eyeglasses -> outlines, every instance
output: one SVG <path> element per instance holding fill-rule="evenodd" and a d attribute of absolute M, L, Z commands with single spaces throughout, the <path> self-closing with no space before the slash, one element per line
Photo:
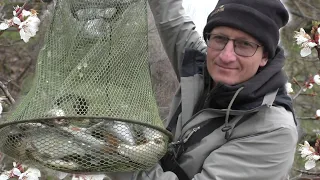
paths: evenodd
<path fill-rule="evenodd" d="M 207 46 L 213 49 L 218 50 L 220 51 L 224 49 L 227 43 L 231 40 L 235 43 L 233 43 L 234 47 L 234 51 L 237 55 L 245 57 L 250 57 L 254 55 L 259 47 L 261 47 L 263 46 L 252 42 L 247 41 L 238 39 L 232 39 L 222 35 L 213 34 L 209 34 L 209 32 L 206 36 L 206 40 Z"/>

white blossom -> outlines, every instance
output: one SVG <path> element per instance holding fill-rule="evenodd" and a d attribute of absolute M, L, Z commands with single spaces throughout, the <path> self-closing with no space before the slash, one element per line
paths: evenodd
<path fill-rule="evenodd" d="M 305 57 L 311 54 L 311 48 L 312 48 L 318 45 L 317 44 L 313 42 L 312 43 L 311 37 L 307 34 L 303 28 L 302 29 L 301 27 L 299 32 L 295 32 L 294 38 L 296 38 L 296 43 L 302 47 L 301 51 L 300 52 L 301 57 Z"/>
<path fill-rule="evenodd" d="M 4 21 L 6 22 L 1 23 L 0 26 L 0 30 L 5 30 L 9 28 L 10 27 L 8 22 Z"/>
<path fill-rule="evenodd" d="M 296 41 L 298 45 L 300 45 L 310 40 L 312 38 L 305 32 L 306 31 L 302 28 L 301 27 L 299 32 L 296 31 L 294 37 L 295 39 L 296 37 Z"/>
<path fill-rule="evenodd" d="M 12 170 L 12 174 L 14 174 L 16 176 L 20 176 L 22 174 L 20 170 L 18 168 L 14 167 Z"/>
<path fill-rule="evenodd" d="M 313 88 L 313 84 L 312 83 L 308 83 L 307 85 L 306 83 L 306 86 L 303 90 L 304 92 L 308 90 L 306 89 L 312 89 Z"/>
<path fill-rule="evenodd" d="M 307 162 L 305 164 L 305 169 L 308 170 L 309 170 L 315 167 L 316 165 L 316 161 L 320 159 L 320 156 L 318 155 L 311 155 L 306 158 L 308 159 Z"/>
<path fill-rule="evenodd" d="M 14 24 L 19 25 L 21 24 L 21 20 L 17 17 L 13 17 L 12 21 L 13 21 Z"/>
<path fill-rule="evenodd" d="M 2 102 L 8 98 L 5 97 L 0 97 L 0 116 L 2 114 L 3 110 Z M 1 153 L 0 156 L 1 158 Z"/>
<path fill-rule="evenodd" d="M 300 146 L 298 150 L 300 151 L 301 157 L 306 159 L 308 161 L 305 164 L 305 169 L 308 170 L 309 170 L 315 167 L 316 165 L 315 161 L 319 160 L 320 158 L 320 156 L 315 154 L 315 152 L 314 148 L 310 146 L 310 145 L 306 140 L 303 145 L 301 143 Z"/>
<path fill-rule="evenodd" d="M 285 83 L 287 84 L 285 85 L 287 93 L 293 93 L 292 84 L 288 82 L 289 83 Z"/>
<path fill-rule="evenodd" d="M 19 180 L 39 180 L 39 177 L 41 177 L 41 174 L 39 170 L 35 168 L 29 167 L 31 168 L 29 168 L 23 173 L 19 176 Z"/>
<path fill-rule="evenodd" d="M 40 19 L 36 16 L 31 16 L 29 17 L 19 25 L 21 39 L 25 40 L 24 41 L 24 42 L 28 42 L 30 38 L 35 36 L 37 31 L 38 31 L 38 27 L 40 24 Z"/>
<path fill-rule="evenodd" d="M 9 178 L 10 177 L 6 174 L 1 174 L 0 176 L 0 180 L 8 180 Z"/>
<path fill-rule="evenodd" d="M 320 117 L 320 110 L 319 108 L 316 112 L 316 116 L 319 117 Z"/>
<path fill-rule="evenodd" d="M 18 26 L 20 35 L 24 42 L 28 42 L 30 38 L 35 36 L 37 31 L 39 30 L 40 20 L 37 16 L 37 12 L 34 10 L 28 11 L 23 9 L 21 13 L 22 14 L 17 15 L 17 12 L 22 8 L 18 6 L 17 5 L 14 9 L 13 13 L 14 17 L 11 19 L 4 22 L 0 24 L 0 30 L 5 30 L 9 28 L 11 26 L 16 25 Z"/>
<path fill-rule="evenodd" d="M 1 115 L 3 110 L 2 103 L 0 101 L 0 115 Z"/>
<path fill-rule="evenodd" d="M 27 17 L 31 15 L 31 12 L 24 9 L 23 9 L 21 13 L 21 15 L 23 18 Z M 13 15 L 16 16 L 18 11 L 19 11 L 21 7 L 17 6 L 15 7 L 14 8 Z"/>
<path fill-rule="evenodd" d="M 313 79 L 316 84 L 319 85 L 320 85 L 320 75 L 318 74 L 316 74 Z"/>
<path fill-rule="evenodd" d="M 315 47 L 316 45 L 317 47 L 317 44 L 313 42 L 306 42 L 302 44 L 302 48 L 303 47 L 300 52 L 301 57 L 305 57 L 311 54 L 311 48 Z"/>
<path fill-rule="evenodd" d="M 299 149 L 302 159 L 303 158 L 304 158 L 314 153 L 315 152 L 312 152 L 310 148 L 312 148 L 308 142 L 306 141 L 305 140 L 303 146 L 301 143 Z"/>

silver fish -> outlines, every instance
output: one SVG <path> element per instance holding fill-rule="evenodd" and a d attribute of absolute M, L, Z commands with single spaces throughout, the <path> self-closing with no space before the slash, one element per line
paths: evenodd
<path fill-rule="evenodd" d="M 30 142 L 25 142 L 28 144 L 27 149 L 32 152 L 38 152 L 36 153 L 40 155 L 39 156 L 56 159 L 62 158 L 66 156 L 77 154 L 78 155 L 84 155 L 86 152 L 86 147 L 82 147 L 71 138 L 62 134 L 60 134 L 52 132 L 40 131 L 36 131 L 35 133 L 28 135 L 31 137 L 27 137 L 26 141 L 30 140 Z"/>
<path fill-rule="evenodd" d="M 149 128 L 143 128 L 142 131 L 145 138 L 149 141 L 151 141 L 159 139 L 164 139 L 163 135 L 164 134 L 159 131 L 155 129 Z"/>
<path fill-rule="evenodd" d="M 105 131 L 108 133 L 109 133 L 119 139 L 122 143 L 130 145 L 135 145 L 136 143 L 136 142 L 132 127 L 130 124 L 123 122 L 119 121 L 116 121 L 112 122 L 108 122 L 104 124 L 104 128 L 103 131 Z"/>
<path fill-rule="evenodd" d="M 148 164 L 156 162 L 165 154 L 166 150 L 166 145 L 165 140 L 162 134 L 156 130 L 154 130 L 150 128 L 145 128 L 144 131 L 146 140 L 148 141 L 146 143 L 135 146 L 124 144 L 120 144 L 118 148 L 118 152 L 122 155 L 129 158 L 133 161 L 140 164 Z"/>
<path fill-rule="evenodd" d="M 49 169 L 64 170 L 68 170 L 72 171 L 77 170 L 81 168 L 81 165 L 75 162 L 70 161 L 66 161 L 59 159 L 52 159 L 44 158 L 40 156 L 36 153 L 34 152 L 30 152 L 29 155 L 35 160 L 39 163 L 40 163 L 45 166 L 51 168 Z"/>
<path fill-rule="evenodd" d="M 105 140 L 99 139 L 91 135 L 89 131 L 85 128 L 81 128 L 70 126 L 68 127 L 60 127 L 62 130 L 72 135 L 72 139 L 73 137 L 77 142 L 82 143 L 89 146 L 89 147 L 97 149 L 102 149 L 109 145 L 108 144 Z"/>
<path fill-rule="evenodd" d="M 166 151 L 166 146 L 164 142 L 165 141 L 150 141 L 146 143 L 141 145 L 133 146 L 125 144 L 120 144 L 118 150 L 119 153 L 124 156 L 127 157 L 133 161 L 140 164 L 150 164 L 151 162 L 151 165 L 156 162 L 163 156 Z"/>

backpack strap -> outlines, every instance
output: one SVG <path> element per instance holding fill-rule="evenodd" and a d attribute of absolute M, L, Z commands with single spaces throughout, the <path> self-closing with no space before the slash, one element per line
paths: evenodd
<path fill-rule="evenodd" d="M 165 156 L 160 159 L 160 164 L 164 172 L 166 171 L 170 171 L 176 174 L 179 180 L 191 180 L 185 172 L 180 166 L 178 162 L 177 161 L 176 154 L 174 154 L 175 150 L 171 150 L 169 149 L 165 155 Z M 166 129 L 170 132 L 173 133 L 175 132 L 179 114 L 182 112 L 182 105 L 181 100 L 176 110 L 169 123 Z"/>

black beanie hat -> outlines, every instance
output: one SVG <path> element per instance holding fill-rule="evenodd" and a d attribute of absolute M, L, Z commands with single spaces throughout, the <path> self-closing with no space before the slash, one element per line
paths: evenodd
<path fill-rule="evenodd" d="M 207 23 L 205 27 L 203 32 L 204 38 L 206 38 L 206 34 L 211 32 L 214 27 L 221 26 L 226 26 L 238 29 L 242 31 L 247 33 L 257 39 L 266 49 L 270 58 L 274 57 L 276 49 L 278 44 L 279 38 L 279 29 L 288 23 L 289 15 L 283 4 L 278 0 L 219 0 L 215 9 L 209 15 L 207 19 Z"/>

